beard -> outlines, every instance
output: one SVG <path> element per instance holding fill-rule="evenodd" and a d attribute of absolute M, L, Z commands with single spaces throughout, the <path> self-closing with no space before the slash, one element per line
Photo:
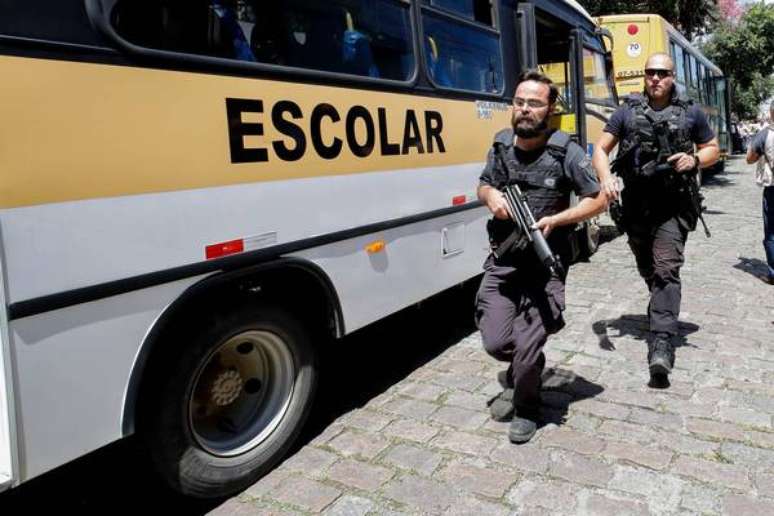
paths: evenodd
<path fill-rule="evenodd" d="M 516 135 L 523 138 L 534 138 L 544 133 L 548 128 L 548 115 L 539 120 L 526 116 L 518 116 L 514 113 L 512 116 L 512 125 Z"/>

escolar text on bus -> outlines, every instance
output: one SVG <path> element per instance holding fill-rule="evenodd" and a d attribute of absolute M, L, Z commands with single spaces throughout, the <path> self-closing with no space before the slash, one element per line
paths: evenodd
<path fill-rule="evenodd" d="M 419 112 L 412 109 L 405 110 L 402 134 L 388 133 L 387 114 L 386 108 L 378 107 L 374 113 L 362 105 L 352 105 L 344 114 L 328 103 L 316 104 L 310 114 L 305 114 L 297 103 L 289 100 L 280 100 L 264 110 L 264 102 L 259 99 L 225 98 L 231 163 L 268 162 L 270 147 L 278 159 L 285 161 L 295 161 L 301 159 L 309 150 L 324 159 L 336 159 L 346 144 L 353 155 L 364 159 L 375 152 L 383 156 L 407 154 L 413 151 L 419 154 L 446 151 L 442 136 L 443 122 L 440 112 L 427 110 Z M 276 131 L 292 139 L 292 143 L 282 139 L 272 141 L 261 147 L 246 147 L 244 136 L 263 136 L 265 123 L 271 123 Z M 331 124 L 344 124 L 345 138 L 324 136 L 324 132 L 330 132 Z M 268 113 L 264 120 L 245 122 L 242 115 Z M 358 137 L 355 129 L 357 123 L 365 128 L 365 134 Z"/>

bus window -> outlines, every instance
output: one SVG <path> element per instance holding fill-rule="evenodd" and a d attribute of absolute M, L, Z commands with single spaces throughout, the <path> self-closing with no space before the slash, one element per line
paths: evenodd
<path fill-rule="evenodd" d="M 611 85 L 605 66 L 605 59 L 603 54 L 584 48 L 583 55 L 584 84 L 586 101 L 615 105 L 615 102 Z"/>
<path fill-rule="evenodd" d="M 680 45 L 673 43 L 673 60 L 675 64 L 676 72 L 676 82 L 681 85 L 684 89 L 686 85 L 686 73 L 684 59 L 684 53 L 683 49 Z"/>
<path fill-rule="evenodd" d="M 706 79 L 709 102 L 710 103 L 717 106 L 719 102 L 717 94 L 715 81 L 714 74 L 708 71 Z"/>
<path fill-rule="evenodd" d="M 688 93 L 691 98 L 698 99 L 698 82 L 696 64 L 696 60 L 693 55 L 687 54 L 687 58 L 689 78 L 688 89 Z"/>
<path fill-rule="evenodd" d="M 499 93 L 503 90 L 503 73 L 499 34 L 493 29 L 474 22 L 466 22 L 447 15 L 441 11 L 424 7 L 422 15 L 423 28 L 425 41 L 423 46 L 429 75 L 437 86 L 480 92 Z"/>
<path fill-rule="evenodd" d="M 415 62 L 412 51 L 409 5 L 388 0 L 358 1 L 333 0 L 325 3 L 304 1 L 294 2 L 247 0 L 212 0 L 194 3 L 177 0 L 148 1 L 126 0 L 119 3 L 114 13 L 113 22 L 118 33 L 132 43 L 149 48 L 252 62 L 256 62 L 404 81 L 412 76 Z"/>
<path fill-rule="evenodd" d="M 556 114 L 571 114 L 575 112 L 575 104 L 570 56 L 571 48 L 569 29 L 552 18 L 546 16 L 538 18 L 536 26 L 536 40 L 542 43 L 537 48 L 538 66 L 555 84 L 559 90 L 559 98 L 556 104 Z M 575 133 L 577 128 L 562 127 L 570 133 Z"/>
<path fill-rule="evenodd" d="M 711 103 L 707 95 L 705 74 L 705 70 L 704 65 L 697 61 L 698 89 L 698 98 L 701 102 L 706 103 Z"/>
<path fill-rule="evenodd" d="M 424 0 L 424 3 L 439 8 L 450 11 L 469 19 L 486 25 L 493 26 L 492 6 L 489 0 Z"/>

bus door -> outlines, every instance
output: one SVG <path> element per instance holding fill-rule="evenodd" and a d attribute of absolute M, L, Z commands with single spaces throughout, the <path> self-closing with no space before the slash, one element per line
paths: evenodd
<path fill-rule="evenodd" d="M 520 55 L 522 68 L 536 67 L 546 74 L 557 85 L 560 93 L 555 112 L 550 125 L 568 133 L 581 145 L 586 149 L 586 127 L 583 107 L 584 103 L 583 79 L 581 75 L 583 50 L 582 29 L 577 28 L 539 8 L 531 4 L 519 3 L 517 25 L 519 32 Z"/>
<path fill-rule="evenodd" d="M 584 97 L 584 110 L 585 134 L 587 142 L 586 149 L 588 154 L 592 155 L 594 143 L 599 140 L 606 124 L 618 106 L 618 101 L 612 73 L 612 53 L 606 49 L 602 36 L 605 30 L 600 30 L 593 33 L 582 34 L 583 39 L 582 56 L 583 67 L 582 86 Z"/>

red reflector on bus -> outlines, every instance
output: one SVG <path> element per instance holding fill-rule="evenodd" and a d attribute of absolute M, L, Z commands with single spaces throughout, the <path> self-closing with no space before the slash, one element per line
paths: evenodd
<path fill-rule="evenodd" d="M 638 32 L 638 26 L 634 24 L 630 24 L 629 26 L 628 24 L 627 30 L 628 34 L 633 35 L 637 34 Z"/>
<path fill-rule="evenodd" d="M 453 197 L 452 201 L 452 205 L 455 206 L 463 204 L 466 202 L 466 196 L 464 195 L 461 195 Z"/>
<path fill-rule="evenodd" d="M 234 240 L 215 244 L 207 246 L 205 250 L 207 259 L 211 259 L 223 256 L 239 253 L 244 250 L 244 244 L 243 239 Z"/>

